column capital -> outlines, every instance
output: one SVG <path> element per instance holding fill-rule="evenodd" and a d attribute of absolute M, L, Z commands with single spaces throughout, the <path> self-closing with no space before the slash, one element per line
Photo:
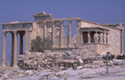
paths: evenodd
<path fill-rule="evenodd" d="M 43 21 L 43 24 L 46 25 L 47 23 L 47 21 Z"/>
<path fill-rule="evenodd" d="M 32 30 L 25 30 L 25 32 L 32 32 Z"/>
<path fill-rule="evenodd" d="M 90 33 L 90 31 L 86 31 L 88 32 L 89 35 Z"/>
<path fill-rule="evenodd" d="M 61 23 L 59 24 L 63 24 L 64 21 L 62 20 L 58 21 Z"/>
<path fill-rule="evenodd" d="M 19 33 L 20 36 L 24 36 L 25 33 L 21 32 L 23 33 Z"/>
<path fill-rule="evenodd" d="M 73 20 L 68 20 L 69 23 L 73 22 L 71 21 Z"/>
<path fill-rule="evenodd" d="M 55 25 L 55 21 L 53 21 L 55 20 L 51 21 L 52 25 Z"/>
<path fill-rule="evenodd" d="M 14 34 L 17 34 L 17 31 L 13 31 Z"/>
<path fill-rule="evenodd" d="M 80 18 L 79 20 L 75 20 L 78 22 L 82 21 Z"/>
<path fill-rule="evenodd" d="M 6 31 L 2 31 L 3 35 L 4 34 L 8 33 Z"/>
<path fill-rule="evenodd" d="M 95 33 L 98 33 L 98 31 L 95 31 Z"/>

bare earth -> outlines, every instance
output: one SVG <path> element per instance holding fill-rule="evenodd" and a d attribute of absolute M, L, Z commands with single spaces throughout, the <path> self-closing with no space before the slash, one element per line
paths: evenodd
<path fill-rule="evenodd" d="M 10 70 L 6 71 L 0 70 L 0 80 L 124 80 L 125 78 L 125 65 L 121 65 L 123 66 L 110 66 L 109 69 L 109 74 L 106 74 L 106 67 L 104 66 L 105 67 L 93 68 L 87 68 L 79 67 L 75 70 L 71 69 L 66 70 L 62 70 L 58 72 L 52 72 L 48 70 L 44 71 L 37 71 L 29 70 L 25 71 L 25 70 L 14 71 Z"/>

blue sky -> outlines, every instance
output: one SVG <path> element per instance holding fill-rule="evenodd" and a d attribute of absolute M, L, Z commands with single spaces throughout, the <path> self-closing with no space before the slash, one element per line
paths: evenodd
<path fill-rule="evenodd" d="M 47 13 L 51 13 L 55 18 L 72 17 L 81 17 L 83 19 L 94 22 L 99 23 L 105 24 L 116 23 L 125 23 L 125 0 L 0 0 L 0 23 L 3 23 L 15 21 L 19 21 L 23 22 L 30 21 L 34 21 L 34 18 L 31 16 L 33 15 L 40 12 L 45 11 Z M 0 28 L 0 55 L 2 52 L 2 36 L 1 25 Z M 10 48 L 8 46 L 8 50 L 7 53 L 9 53 Z"/>

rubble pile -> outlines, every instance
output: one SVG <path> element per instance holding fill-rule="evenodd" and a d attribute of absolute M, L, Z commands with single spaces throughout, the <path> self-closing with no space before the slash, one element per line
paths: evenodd
<path fill-rule="evenodd" d="M 37 53 L 37 52 L 30 54 L 32 53 L 29 53 L 25 55 L 21 55 L 19 59 L 19 64 L 18 64 L 21 69 L 24 70 L 48 70 L 52 71 L 67 70 L 68 68 L 77 69 L 77 67 L 80 68 L 79 66 L 81 66 L 83 68 L 95 68 L 104 67 L 106 65 L 106 61 L 102 56 L 93 54 L 91 53 L 84 53 L 84 51 L 80 50 L 71 50 L 73 51 L 58 52 L 58 53 L 50 51 L 46 51 L 43 53 Z M 111 66 L 116 65 L 120 65 L 125 64 L 124 61 L 115 59 L 111 59 L 110 61 L 109 59 L 108 65 Z"/>
<path fill-rule="evenodd" d="M 45 53 L 37 53 L 26 55 L 21 55 L 19 59 L 19 67 L 24 70 L 43 70 L 47 69 L 54 70 L 65 70 L 69 68 L 76 69 L 78 65 L 79 66 L 84 66 L 82 65 L 90 63 L 92 64 L 96 57 L 90 54 L 84 55 L 86 54 L 82 55 L 81 56 L 80 52 L 75 52 L 75 50 L 73 51 L 66 51 L 61 54 L 56 54 L 55 52 L 55 54 L 49 51 Z"/>
<path fill-rule="evenodd" d="M 48 69 L 52 70 L 57 69 L 57 70 L 61 69 L 65 69 L 70 68 L 70 67 L 75 68 L 76 65 L 77 67 L 78 60 L 74 59 L 69 58 L 71 59 L 66 59 L 68 57 L 64 55 L 54 54 L 43 54 L 45 53 L 37 55 L 36 54 L 25 56 L 27 55 L 23 55 L 19 57 L 21 58 L 19 61 L 19 67 L 24 70 L 43 70 Z M 64 58 L 65 57 L 65 60 Z"/>
<path fill-rule="evenodd" d="M 47 51 L 43 53 L 33 52 L 35 53 L 30 53 L 22 55 L 19 56 L 19 64 L 20 70 L 11 70 L 11 67 L 10 70 L 0 70 L 0 80 L 7 80 L 5 79 L 18 80 L 16 79 L 21 80 L 81 80 L 85 79 L 89 77 L 101 76 L 105 74 L 106 72 L 106 61 L 101 55 L 87 54 L 85 52 L 83 56 L 82 51 L 78 51 L 72 50 L 74 51 L 67 51 L 58 53 L 49 51 Z M 124 69 L 125 71 L 125 60 L 119 60 L 115 58 L 108 61 L 109 68 L 110 71 L 108 72 L 112 73 L 119 72 L 120 69 L 121 73 Z"/>

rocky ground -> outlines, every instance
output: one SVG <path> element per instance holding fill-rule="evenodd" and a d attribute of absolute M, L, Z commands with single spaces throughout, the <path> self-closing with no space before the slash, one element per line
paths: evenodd
<path fill-rule="evenodd" d="M 12 68 L 4 69 L 0 68 L 0 80 L 124 80 L 125 78 L 125 60 L 119 60 L 115 58 L 113 60 L 109 60 L 108 67 L 109 65 L 109 71 L 107 75 L 106 70 L 106 60 L 103 59 L 99 56 L 90 54 L 84 55 L 86 54 L 82 55 L 78 54 L 76 56 L 76 51 L 75 53 L 71 52 L 67 52 L 60 54 L 54 54 L 50 52 L 46 52 L 51 54 L 41 53 L 36 53 L 20 56 L 21 59 L 20 60 L 19 65 L 20 69 L 18 70 L 10 69 Z"/>
<path fill-rule="evenodd" d="M 102 67 L 96 68 L 88 67 L 78 66 L 76 70 L 74 70 L 70 68 L 66 70 L 61 70 L 57 72 L 53 72 L 49 70 L 45 70 L 41 71 L 37 70 L 20 70 L 16 71 L 12 70 L 1 70 L 0 73 L 0 80 L 124 80 L 125 78 L 125 65 L 120 66 L 116 65 L 118 66 L 109 66 L 109 72 L 107 75 L 106 71 L 106 67 Z"/>

